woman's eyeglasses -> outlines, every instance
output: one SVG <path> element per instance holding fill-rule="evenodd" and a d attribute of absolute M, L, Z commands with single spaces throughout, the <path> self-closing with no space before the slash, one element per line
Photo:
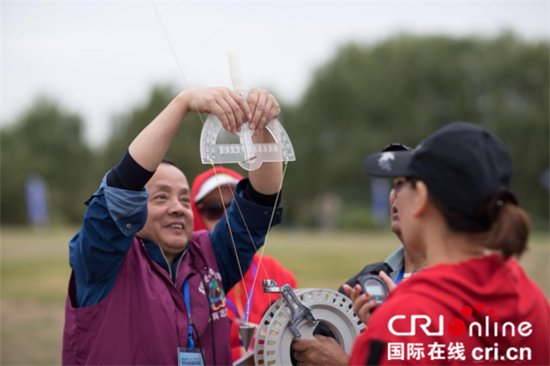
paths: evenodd
<path fill-rule="evenodd" d="M 214 221 L 215 220 L 219 220 L 223 215 L 226 209 L 228 209 L 230 205 L 230 202 L 228 203 L 215 202 L 211 203 L 206 202 L 202 202 L 197 204 L 197 209 L 206 219 Z"/>

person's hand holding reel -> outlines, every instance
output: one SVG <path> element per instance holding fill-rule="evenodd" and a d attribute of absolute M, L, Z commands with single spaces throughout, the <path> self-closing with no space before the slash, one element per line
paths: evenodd
<path fill-rule="evenodd" d="M 375 275 L 368 275 L 358 278 L 361 285 L 357 284 L 354 288 L 344 283 L 343 288 L 349 298 L 350 297 L 353 303 L 353 309 L 355 313 L 364 324 L 368 325 L 373 310 L 383 302 L 388 294 L 396 288 L 396 285 L 390 277 L 384 272 L 380 272 L 379 277 Z"/>

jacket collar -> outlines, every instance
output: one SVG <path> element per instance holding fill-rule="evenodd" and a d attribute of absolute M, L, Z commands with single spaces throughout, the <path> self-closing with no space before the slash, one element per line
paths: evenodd
<path fill-rule="evenodd" d="M 186 247 L 173 263 L 171 268 L 169 268 L 168 262 L 159 244 L 156 243 L 148 239 L 141 239 L 150 257 L 154 261 L 166 271 L 171 277 L 172 282 L 176 284 L 176 278 L 178 270 L 180 263 L 187 252 L 188 246 Z"/>

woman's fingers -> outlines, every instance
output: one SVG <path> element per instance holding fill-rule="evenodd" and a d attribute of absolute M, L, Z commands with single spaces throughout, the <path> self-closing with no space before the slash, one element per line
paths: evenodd
<path fill-rule="evenodd" d="M 353 301 L 353 309 L 356 314 L 358 314 L 360 310 L 370 299 L 370 295 L 368 294 L 363 294 L 361 295 Z"/>
<path fill-rule="evenodd" d="M 379 274 L 379 275 L 385 283 L 387 287 L 390 292 L 394 290 L 397 286 L 393 281 L 385 272 L 381 271 Z"/>
<path fill-rule="evenodd" d="M 356 303 L 355 302 L 361 295 L 362 290 L 360 285 L 355 285 L 352 289 L 351 294 L 351 296 L 352 302 Z"/>
<path fill-rule="evenodd" d="M 375 300 L 371 300 L 373 301 L 367 301 L 358 311 L 358 315 L 359 317 L 366 326 L 370 320 L 372 310 L 376 307 L 377 301 Z"/>
<path fill-rule="evenodd" d="M 349 298 L 351 298 L 352 288 L 352 287 L 347 284 L 345 284 L 342 286 L 345 293 Z"/>

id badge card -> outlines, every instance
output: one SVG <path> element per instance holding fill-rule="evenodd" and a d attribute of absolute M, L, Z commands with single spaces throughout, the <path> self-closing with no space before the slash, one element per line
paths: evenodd
<path fill-rule="evenodd" d="M 186 347 L 178 347 L 178 366 L 204 366 L 202 355 L 200 349 L 196 348 L 192 350 Z"/>

